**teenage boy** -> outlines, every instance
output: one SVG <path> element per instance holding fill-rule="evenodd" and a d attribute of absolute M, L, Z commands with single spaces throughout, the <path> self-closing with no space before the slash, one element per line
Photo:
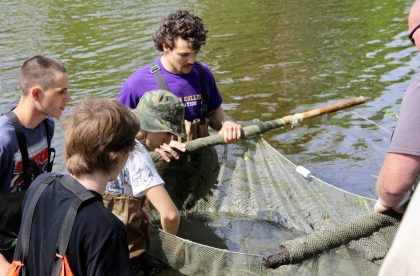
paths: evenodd
<path fill-rule="evenodd" d="M 19 147 L 19 143 L 15 128 L 11 118 L 16 118 L 19 124 L 21 124 L 29 158 L 34 161 L 40 170 L 45 172 L 48 160 L 48 146 L 54 133 L 54 121 L 49 117 L 59 118 L 70 100 L 71 99 L 68 90 L 68 76 L 66 68 L 57 62 L 47 57 L 41 56 L 35 56 L 26 60 L 23 64 L 20 71 L 19 82 L 21 90 L 21 95 L 18 105 L 8 114 L 3 114 L 0 118 L 0 157 L 0 194 L 4 194 L 15 191 L 22 190 L 24 185 L 22 154 Z"/>
<path fill-rule="evenodd" d="M 133 113 L 119 102 L 106 99 L 88 99 L 76 108 L 68 121 L 65 137 L 65 165 L 70 175 L 50 175 L 53 179 L 41 195 L 33 213 L 32 227 L 29 236 L 22 236 L 23 230 L 20 231 L 14 259 L 19 261 L 21 256 L 20 245 L 25 239 L 29 239 L 28 255 L 23 261 L 26 271 L 30 275 L 51 275 L 52 262 L 58 257 L 56 243 L 57 239 L 62 238 L 59 234 L 68 210 L 80 195 L 90 195 L 90 199 L 83 202 L 76 213 L 67 248 L 65 252 L 71 271 L 75 275 L 135 275 L 130 262 L 128 252 L 127 237 L 122 222 L 103 206 L 102 197 L 108 182 L 113 180 L 119 175 L 135 145 L 135 136 L 139 130 L 139 121 Z M 46 177 L 37 177 L 28 190 L 23 205 L 23 219 L 27 218 L 32 201 Z"/>
<path fill-rule="evenodd" d="M 50 117 L 59 118 L 70 100 L 68 89 L 68 76 L 66 68 L 57 62 L 47 57 L 37 55 L 26 60 L 21 67 L 19 79 L 21 94 L 18 105 L 11 111 L 0 116 L 0 227 L 0 251 L 10 260 L 13 255 L 13 243 L 19 228 L 21 203 L 23 198 L 23 193 L 13 193 L 26 190 L 35 177 L 40 174 L 52 170 L 51 141 L 54 131 L 54 120 Z"/>

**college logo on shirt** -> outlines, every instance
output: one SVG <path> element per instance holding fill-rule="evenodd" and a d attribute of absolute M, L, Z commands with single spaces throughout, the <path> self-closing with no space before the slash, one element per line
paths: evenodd
<path fill-rule="evenodd" d="M 48 160 L 48 147 L 45 138 L 37 144 L 35 144 L 28 148 L 28 154 L 31 160 L 32 160 L 44 171 L 44 167 Z M 20 185 L 22 185 L 24 181 L 22 171 L 23 173 L 23 163 L 21 154 L 19 149 L 14 156 L 15 163 L 15 167 L 12 175 L 12 179 L 10 185 L 10 192 L 20 191 Z"/>
<path fill-rule="evenodd" d="M 195 95 L 191 95 L 182 97 L 182 103 L 184 107 L 196 106 L 201 99 L 201 94 L 193 94 Z"/>

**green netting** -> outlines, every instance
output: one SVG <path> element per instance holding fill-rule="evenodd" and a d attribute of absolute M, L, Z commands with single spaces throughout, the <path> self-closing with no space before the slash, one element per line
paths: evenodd
<path fill-rule="evenodd" d="M 153 238 L 151 254 L 165 261 L 175 269 L 187 275 L 376 275 L 393 238 L 398 224 L 381 225 L 380 230 L 367 237 L 355 240 L 317 255 L 311 255 L 308 259 L 293 265 L 283 265 L 276 269 L 268 269 L 264 267 L 262 257 L 274 253 L 285 240 L 304 236 L 324 230 L 328 232 L 365 216 L 369 217 L 373 210 L 374 200 L 359 196 L 337 188 L 313 176 L 304 177 L 296 171 L 297 166 L 284 157 L 260 137 L 232 145 L 217 145 L 217 155 L 215 160 L 211 148 L 199 153 L 194 153 L 180 161 L 171 162 L 170 168 L 163 164 L 157 165 L 166 183 L 166 187 L 182 212 L 184 219 L 197 218 L 212 225 L 218 225 L 215 235 L 223 236 L 221 232 L 232 231 L 234 222 L 241 221 L 237 235 L 242 239 L 222 248 L 205 245 L 187 234 L 181 234 L 182 239 L 159 230 Z M 292 232 L 294 234 L 283 239 L 260 225 L 267 225 Z M 290 240 L 285 242 L 298 254 L 303 245 Z M 237 252 L 231 248 L 240 248 L 242 252 Z M 355 224 L 348 229 L 357 230 Z M 246 244 L 234 247 L 241 242 Z M 206 158 L 210 161 L 199 161 Z M 256 246 L 247 246 L 252 243 Z"/>

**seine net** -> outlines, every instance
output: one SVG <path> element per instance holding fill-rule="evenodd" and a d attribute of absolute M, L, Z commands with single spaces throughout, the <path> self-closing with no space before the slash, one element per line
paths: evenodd
<path fill-rule="evenodd" d="M 353 194 L 335 187 L 309 174 L 302 167 L 298 167 L 273 148 L 263 138 L 257 137 L 234 144 L 216 146 L 217 151 L 212 147 L 184 156 L 181 161 L 171 161 L 170 166 L 158 162 L 157 166 L 173 199 L 183 216 L 179 236 L 174 236 L 159 230 L 153 233 L 151 254 L 166 262 L 174 269 L 187 275 L 376 275 L 395 234 L 398 224 L 382 227 L 376 230 L 367 237 L 345 242 L 336 248 L 328 249 L 321 254 L 313 254 L 307 259 L 294 264 L 283 265 L 276 269 L 268 269 L 263 264 L 263 257 L 275 253 L 281 244 L 292 241 L 290 246 L 298 252 L 306 247 L 307 241 L 293 244 L 293 240 L 315 233 L 315 240 L 321 240 L 326 237 L 317 237 L 319 231 L 335 229 L 362 216 L 372 214 L 374 200 Z M 357 231 L 357 224 L 351 231 Z"/>

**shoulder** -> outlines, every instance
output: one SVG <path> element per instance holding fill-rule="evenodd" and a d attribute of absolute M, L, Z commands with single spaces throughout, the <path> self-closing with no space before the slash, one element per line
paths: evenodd
<path fill-rule="evenodd" d="M 135 150 L 132 152 L 138 152 L 139 155 L 144 155 L 150 157 L 147 149 L 142 143 L 136 140 L 135 146 Z"/>
<path fill-rule="evenodd" d="M 129 158 L 127 162 L 127 167 L 130 172 L 141 169 L 141 168 L 148 167 L 152 164 L 154 166 L 151 158 L 146 147 L 141 143 L 137 141 L 134 150 L 129 154 Z"/>
<path fill-rule="evenodd" d="M 407 89 L 406 93 L 404 94 L 397 123 L 393 134 L 388 152 L 408 154 L 413 155 L 420 156 L 420 145 L 418 142 L 420 138 L 420 126 L 418 123 L 420 120 L 420 109 L 417 107 L 420 102 L 420 78 L 417 78 Z"/>
<path fill-rule="evenodd" d="M 45 124 L 47 124 L 47 126 L 53 129 L 55 126 L 55 122 L 53 118 L 49 117 L 46 117 L 48 118 L 44 119 Z"/>
<path fill-rule="evenodd" d="M 199 63 L 203 69 L 203 71 L 204 73 L 212 76 L 213 75 L 212 72 L 210 68 L 206 63 L 198 61 L 197 63 Z"/>
<path fill-rule="evenodd" d="M 13 143 L 17 142 L 17 139 L 14 128 L 11 123 L 9 119 L 6 115 L 1 115 L 0 118 L 0 134 L 1 132 L 0 139 L 0 147 L 4 147 L 10 144 L 11 143 Z"/>
<path fill-rule="evenodd" d="M 43 122 L 44 126 L 46 126 L 47 127 L 48 135 L 51 136 L 53 135 L 55 127 L 55 122 L 51 117 L 47 117 Z"/>
<path fill-rule="evenodd" d="M 148 64 L 144 66 L 133 72 L 126 80 L 124 85 L 131 85 L 144 80 L 142 79 L 146 77 L 150 77 L 154 76 L 150 73 L 150 64 Z"/>
<path fill-rule="evenodd" d="M 129 158 L 127 164 L 129 172 L 130 184 L 132 188 L 133 195 L 137 197 L 140 196 L 143 191 L 153 186 L 160 185 L 164 183 L 162 179 L 159 175 L 153 162 L 146 148 L 140 143 L 137 144 L 134 153 Z"/>
<path fill-rule="evenodd" d="M 88 203 L 81 207 L 80 212 L 79 210 L 78 217 L 80 214 L 80 219 L 86 219 L 86 223 L 91 225 L 91 227 L 96 228 L 101 228 L 105 227 L 111 229 L 119 229 L 123 226 L 121 222 L 111 213 L 106 209 L 101 201 L 97 200 Z"/>
<path fill-rule="evenodd" d="M 118 101 L 131 108 L 135 108 L 137 105 L 139 100 L 145 92 L 151 90 L 156 87 L 156 83 L 153 76 L 150 72 L 150 65 L 146 65 L 131 74 L 126 80 L 123 85 L 122 89 L 117 97 L 117 101 Z"/>
<path fill-rule="evenodd" d="M 13 127 L 11 122 L 9 118 L 9 117 L 4 114 L 0 116 L 0 128 L 1 130 L 8 129 L 12 129 L 13 131 Z"/>
<path fill-rule="evenodd" d="M 413 100 L 417 100 L 420 99 L 420 77 L 419 77 L 409 85 L 403 97 L 403 101 L 402 104 L 406 103 L 406 104 Z"/>
<path fill-rule="evenodd" d="M 409 86 L 404 94 L 400 108 L 402 113 L 407 112 L 405 111 L 409 110 L 410 114 L 411 112 L 420 113 L 420 109 L 418 109 L 418 104 L 420 101 L 420 77 L 419 77 L 409 85 Z"/>
<path fill-rule="evenodd" d="M 124 233 L 124 226 L 122 222 L 106 208 L 101 201 L 96 200 L 96 201 L 86 203 L 79 208 L 73 230 L 79 242 L 83 242 L 87 241 L 100 247 L 104 241 L 111 238 L 114 234 L 120 235 Z"/>

